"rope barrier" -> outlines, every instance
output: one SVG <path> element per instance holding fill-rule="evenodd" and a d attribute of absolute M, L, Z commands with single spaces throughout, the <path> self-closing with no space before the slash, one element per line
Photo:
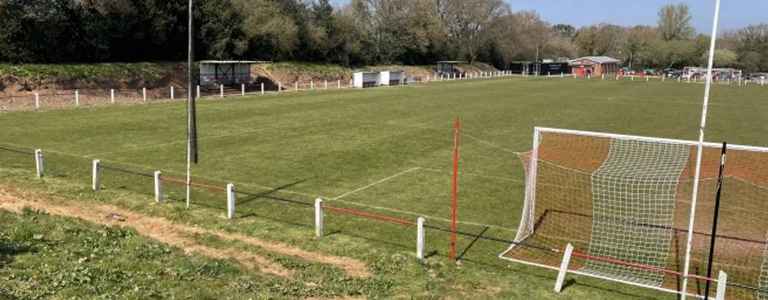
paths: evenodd
<path fill-rule="evenodd" d="M 214 191 L 226 192 L 226 188 L 224 187 L 217 186 L 206 184 L 195 182 L 193 181 L 189 184 L 194 187 L 199 187 L 208 189 Z M 171 183 L 175 183 L 179 185 L 184 185 L 184 187 L 187 183 L 186 180 L 169 176 L 163 176 L 161 180 L 166 181 Z"/>
<path fill-rule="evenodd" d="M 109 170 L 124 173 L 134 175 L 145 177 L 153 178 L 154 176 L 153 174 L 149 174 L 130 170 L 118 167 L 105 165 L 104 163 L 100 166 L 102 169 Z"/>
<path fill-rule="evenodd" d="M 7 146 L 0 146 L 0 150 L 3 150 L 16 153 L 23 154 L 28 154 L 33 155 L 34 153 L 35 152 L 30 150 L 28 151 L 20 150 L 11 148 L 7 148 Z"/>
<path fill-rule="evenodd" d="M 251 197 L 263 198 L 272 200 L 277 201 L 289 203 L 297 205 L 308 206 L 310 207 L 314 205 L 313 204 L 301 201 L 289 199 L 280 198 L 271 196 L 269 196 L 269 193 L 255 193 L 238 190 L 235 190 L 235 193 Z"/>
<path fill-rule="evenodd" d="M 352 215 L 376 220 L 406 226 L 414 226 L 415 222 L 410 221 L 403 219 L 388 216 L 379 214 L 365 212 L 360 210 L 345 208 L 335 207 L 324 205 L 323 208 L 337 213 Z"/>

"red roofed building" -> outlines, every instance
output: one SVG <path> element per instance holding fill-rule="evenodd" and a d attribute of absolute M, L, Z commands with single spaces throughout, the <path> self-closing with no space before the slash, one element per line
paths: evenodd
<path fill-rule="evenodd" d="M 579 58 L 569 61 L 573 74 L 579 77 L 598 76 L 605 74 L 617 73 L 620 70 L 619 65 L 621 61 L 617 59 L 605 56 L 590 56 Z"/>

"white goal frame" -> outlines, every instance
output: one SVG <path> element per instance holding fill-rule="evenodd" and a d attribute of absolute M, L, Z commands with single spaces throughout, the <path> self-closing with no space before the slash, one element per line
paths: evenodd
<path fill-rule="evenodd" d="M 542 127 L 535 127 L 534 130 L 532 147 L 526 179 L 525 197 L 518 232 L 524 232 L 528 230 L 525 227 L 527 223 L 525 219 L 534 216 L 525 216 L 529 212 L 535 212 L 536 192 L 536 186 L 539 148 L 542 134 L 547 133 L 562 134 L 578 136 L 615 139 L 662 143 L 689 146 L 697 146 L 701 145 L 705 148 L 713 148 L 718 149 L 722 148 L 722 144 L 705 142 L 701 144 L 695 141 L 617 134 Z M 700 298 L 704 298 L 704 296 L 662 287 L 642 284 L 609 277 L 592 274 L 575 270 L 567 270 L 568 273 L 631 285 L 671 293 Z M 497 256 L 501 259 L 526 265 L 544 268 L 556 271 L 561 271 L 558 267 L 547 265 L 506 257 L 506 255 L 516 247 L 525 245 L 513 244 Z M 768 153 L 768 148 L 753 146 L 728 144 L 728 149 L 753 152 Z M 515 243 L 520 243 L 524 239 L 515 239 Z M 552 249 L 559 251 L 564 251 L 564 249 Z M 690 260 L 690 256 L 685 259 Z"/>

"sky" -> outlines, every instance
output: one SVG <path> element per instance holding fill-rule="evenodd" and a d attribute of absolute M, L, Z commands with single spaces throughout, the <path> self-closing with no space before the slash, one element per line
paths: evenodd
<path fill-rule="evenodd" d="M 573 0 L 505 0 L 514 11 L 525 10 L 535 10 L 543 19 L 552 24 L 563 23 L 579 27 L 603 22 L 626 26 L 633 25 L 655 25 L 657 21 L 659 8 L 666 4 L 677 3 L 686 3 L 691 7 L 692 23 L 698 32 L 710 34 L 712 28 L 715 0 Z M 751 24 L 768 23 L 768 0 L 722 0 L 721 25 L 723 30 L 735 30 Z M 347 4 L 350 0 L 331 0 L 336 4 Z"/>

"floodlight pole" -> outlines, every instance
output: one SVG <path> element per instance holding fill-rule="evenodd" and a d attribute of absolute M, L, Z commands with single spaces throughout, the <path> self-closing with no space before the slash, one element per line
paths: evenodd
<path fill-rule="evenodd" d="M 699 139 L 697 149 L 697 153 L 695 173 L 693 187 L 687 240 L 683 274 L 683 280 L 681 294 L 681 299 L 685 300 L 687 292 L 688 279 L 690 272 L 690 263 L 692 248 L 696 209 L 698 197 L 699 179 L 700 181 L 702 159 L 708 108 L 710 96 L 714 61 L 714 57 L 719 21 L 721 0 L 716 0 L 715 11 L 709 51 L 707 75 L 705 89 L 699 133 Z"/>
<path fill-rule="evenodd" d="M 187 158 L 186 181 L 186 208 L 190 208 L 191 188 L 191 174 L 193 138 L 193 130 L 194 122 L 193 118 L 194 108 L 194 100 L 192 79 L 193 41 L 193 0 L 189 0 L 188 5 L 188 47 L 187 76 L 188 76 L 187 80 L 188 86 L 187 90 L 188 94 L 187 113 L 187 119 L 188 123 L 187 132 Z"/>

